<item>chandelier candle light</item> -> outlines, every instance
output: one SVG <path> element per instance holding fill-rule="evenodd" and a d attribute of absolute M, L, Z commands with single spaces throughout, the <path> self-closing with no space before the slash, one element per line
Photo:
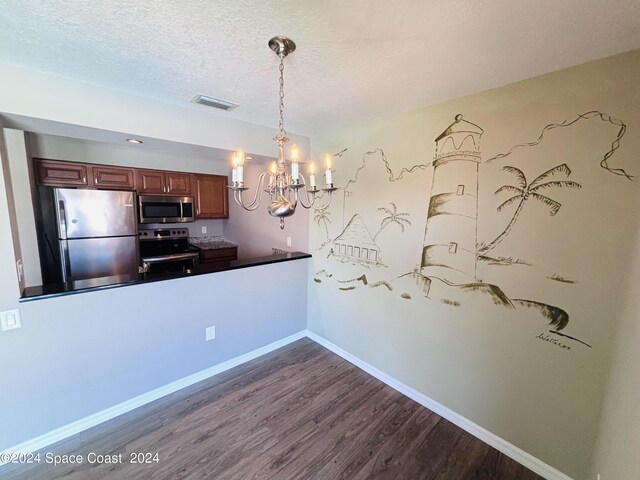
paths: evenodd
<path fill-rule="evenodd" d="M 234 199 L 238 205 L 249 211 L 256 210 L 260 204 L 263 191 L 270 195 L 270 203 L 268 207 L 269 214 L 280 219 L 280 228 L 284 229 L 284 218 L 294 214 L 298 203 L 306 209 L 313 208 L 325 208 L 329 206 L 333 192 L 338 189 L 333 186 L 332 171 L 332 156 L 327 154 L 324 162 L 326 187 L 320 190 L 316 188 L 316 167 L 312 161 L 309 165 L 309 184 L 307 185 L 305 177 L 300 173 L 299 158 L 300 153 L 298 148 L 295 144 L 291 146 L 289 154 L 290 174 L 287 170 L 287 163 L 285 159 L 284 149 L 289 140 L 283 126 L 284 108 L 284 58 L 296 49 L 295 42 L 285 37 L 274 37 L 269 42 L 269 46 L 278 56 L 280 60 L 279 69 L 279 128 L 274 138 L 279 150 L 277 161 L 272 162 L 268 171 L 260 174 L 254 197 L 250 204 L 246 204 L 242 198 L 242 193 L 249 188 L 244 186 L 244 169 L 245 155 L 243 149 L 238 149 L 234 154 L 231 162 L 232 168 L 232 185 L 228 187 L 233 191 Z M 321 191 L 326 192 L 328 197 L 323 206 L 316 206 L 316 202 L 320 197 L 315 196 Z M 268 177 L 268 185 L 264 186 L 266 177 Z"/>

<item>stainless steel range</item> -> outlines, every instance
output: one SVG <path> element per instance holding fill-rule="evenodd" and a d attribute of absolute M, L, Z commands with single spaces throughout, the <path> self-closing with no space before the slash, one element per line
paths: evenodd
<path fill-rule="evenodd" d="M 140 256 L 143 271 L 149 275 L 179 273 L 191 273 L 199 264 L 199 248 L 189 245 L 188 238 L 189 234 L 187 228 L 169 228 L 165 229 L 139 229 Z"/>

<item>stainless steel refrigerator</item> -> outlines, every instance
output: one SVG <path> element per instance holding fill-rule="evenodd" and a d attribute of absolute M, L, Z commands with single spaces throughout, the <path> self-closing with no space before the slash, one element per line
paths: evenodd
<path fill-rule="evenodd" d="M 139 264 L 138 251 L 137 223 L 134 193 L 130 191 L 118 191 L 75 189 L 53 189 L 53 196 L 59 255 L 59 268 L 64 282 L 101 277 L 137 273 Z"/>

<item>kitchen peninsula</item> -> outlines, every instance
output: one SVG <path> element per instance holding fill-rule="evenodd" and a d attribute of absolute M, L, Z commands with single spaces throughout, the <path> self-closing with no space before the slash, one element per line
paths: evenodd
<path fill-rule="evenodd" d="M 181 278 L 248 268 L 297 260 L 311 258 L 311 254 L 300 252 L 288 252 L 241 260 L 230 261 L 225 265 L 221 266 L 219 262 L 203 263 L 188 271 L 174 272 L 161 275 L 149 275 L 145 273 L 120 275 L 73 281 L 68 282 L 35 286 L 25 288 L 19 301 L 21 303 L 36 300 L 94 291 Z"/>

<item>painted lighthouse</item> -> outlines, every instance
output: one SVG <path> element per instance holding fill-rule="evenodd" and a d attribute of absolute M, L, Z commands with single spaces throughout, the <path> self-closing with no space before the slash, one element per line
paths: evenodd
<path fill-rule="evenodd" d="M 455 116 L 455 120 L 436 140 L 436 151 L 433 163 L 433 172 L 421 264 L 421 274 L 439 278 L 453 284 L 469 283 L 476 280 L 477 249 L 478 185 L 478 172 L 481 159 L 480 141 L 483 131 L 479 126 L 466 120 L 460 114 Z"/>

